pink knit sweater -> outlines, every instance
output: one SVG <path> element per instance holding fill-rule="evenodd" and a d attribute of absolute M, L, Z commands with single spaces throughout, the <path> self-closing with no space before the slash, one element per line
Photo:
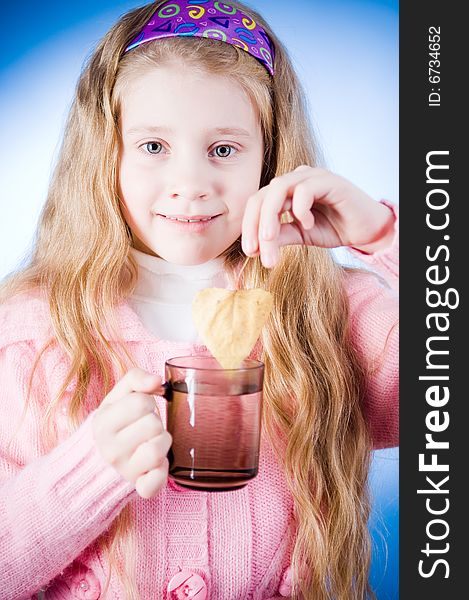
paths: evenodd
<path fill-rule="evenodd" d="M 51 452 L 44 448 L 40 418 L 48 399 L 57 392 L 68 369 L 68 358 L 54 345 L 46 351 L 32 389 L 32 402 L 23 415 L 29 375 L 36 353 L 50 337 L 51 327 L 47 304 L 32 292 L 13 299 L 0 307 L 0 600 L 32 598 L 94 600 L 103 596 L 108 565 L 94 540 L 107 529 L 123 507 L 130 503 L 137 531 L 136 581 L 142 600 L 193 598 L 216 600 L 261 600 L 289 596 L 291 588 L 288 568 L 294 536 L 292 499 L 280 468 L 266 440 L 262 442 L 259 476 L 241 490 L 224 493 L 209 493 L 184 490 L 170 481 L 151 501 L 140 498 L 129 483 L 101 458 L 94 444 L 91 430 L 92 412 L 75 432 L 69 433 L 66 416 L 68 393 L 57 421 L 59 444 Z M 364 407 L 377 448 L 398 445 L 398 374 L 397 294 L 371 274 L 350 274 L 347 280 L 353 335 L 363 361 L 376 367 L 368 383 Z M 163 375 L 165 358 L 206 350 L 201 346 L 155 339 L 145 329 L 127 303 L 117 309 L 123 338 L 141 368 Z M 394 289 L 397 284 L 397 236 L 391 249 L 364 259 L 372 264 Z M 193 576 L 173 592 L 168 592 L 168 583 L 181 567 Z M 122 600 L 125 596 L 119 579 L 113 575 L 105 598 Z M 160 411 L 165 415 L 165 403 L 161 398 Z"/>

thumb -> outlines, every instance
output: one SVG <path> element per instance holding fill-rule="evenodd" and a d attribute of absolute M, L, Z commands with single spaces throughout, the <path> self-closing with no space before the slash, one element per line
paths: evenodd
<path fill-rule="evenodd" d="M 305 244 L 305 240 L 300 230 L 300 226 L 295 223 L 282 223 L 280 226 L 280 231 L 278 239 L 278 246 L 294 245 Z"/>

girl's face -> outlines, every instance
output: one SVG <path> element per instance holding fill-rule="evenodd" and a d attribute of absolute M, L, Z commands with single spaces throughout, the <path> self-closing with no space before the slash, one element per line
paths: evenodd
<path fill-rule="evenodd" d="M 197 73 L 181 65 L 168 67 L 159 67 L 137 78 L 127 87 L 123 98 L 120 125 L 122 137 L 119 180 L 124 215 L 133 235 L 135 248 L 179 265 L 196 265 L 217 257 L 240 236 L 243 214 L 248 197 L 259 189 L 263 158 L 262 132 L 256 112 L 241 87 L 224 77 Z"/>

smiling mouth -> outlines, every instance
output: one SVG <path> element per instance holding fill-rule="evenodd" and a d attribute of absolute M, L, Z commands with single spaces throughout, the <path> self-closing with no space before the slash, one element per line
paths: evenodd
<path fill-rule="evenodd" d="M 211 216 L 194 216 L 190 217 L 186 216 L 179 216 L 167 215 L 159 214 L 159 216 L 163 217 L 169 220 L 174 221 L 189 223 L 205 222 L 213 219 L 219 216 L 219 214 Z"/>

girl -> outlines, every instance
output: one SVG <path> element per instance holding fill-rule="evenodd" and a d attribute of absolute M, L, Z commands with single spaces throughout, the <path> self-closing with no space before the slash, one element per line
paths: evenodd
<path fill-rule="evenodd" d="M 283 46 L 259 14 L 239 3 L 169 1 L 150 4 L 125 14 L 102 40 L 80 77 L 59 158 L 39 226 L 31 264 L 5 281 L 1 289 L 0 368 L 1 516 L 0 558 L 3 598 L 192 598 L 218 600 L 285 598 L 356 600 L 372 596 L 368 583 L 369 559 L 367 476 L 371 449 L 397 445 L 397 299 L 389 287 L 396 284 L 397 244 L 395 208 L 385 202 L 376 202 L 345 179 L 317 167 L 316 152 L 302 101 L 302 91 Z M 216 494 L 184 490 L 167 478 L 170 436 L 165 430 L 165 401 L 160 397 L 165 358 L 205 351 L 190 320 L 190 303 L 198 288 L 235 285 L 247 288 L 262 287 L 271 291 L 276 302 L 252 357 L 263 359 L 266 368 L 264 416 L 259 476 L 242 490 Z M 343 269 L 332 260 L 328 248 L 345 246 L 380 270 L 389 285 L 368 272 Z"/>

